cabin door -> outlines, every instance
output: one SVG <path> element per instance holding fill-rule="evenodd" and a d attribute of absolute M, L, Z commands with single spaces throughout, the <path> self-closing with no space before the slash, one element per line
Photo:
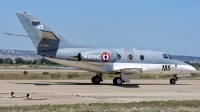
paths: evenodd
<path fill-rule="evenodd" d="M 124 50 L 127 58 L 127 62 L 134 62 L 135 58 L 132 50 Z"/>

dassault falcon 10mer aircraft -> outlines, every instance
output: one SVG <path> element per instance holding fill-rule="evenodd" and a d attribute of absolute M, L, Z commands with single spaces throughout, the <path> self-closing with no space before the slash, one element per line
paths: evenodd
<path fill-rule="evenodd" d="M 16 14 L 23 26 L 27 33 L 37 50 L 37 55 L 44 57 L 49 60 L 60 64 L 66 66 L 70 66 L 79 69 L 95 72 L 97 73 L 91 80 L 93 84 L 100 84 L 101 80 L 103 82 L 102 75 L 106 73 L 119 75 L 113 79 L 113 85 L 120 85 L 123 83 L 129 83 L 130 81 L 126 75 L 128 74 L 135 75 L 153 75 L 157 76 L 162 75 L 171 75 L 174 77 L 170 79 L 170 84 L 175 84 L 178 79 L 178 77 L 191 76 L 191 74 L 197 70 L 195 68 L 189 65 L 179 61 L 175 60 L 168 54 L 164 52 L 153 51 L 147 50 L 125 49 L 112 49 L 98 48 L 79 45 L 73 44 L 63 37 L 55 32 L 42 22 L 30 14 L 25 12 L 21 13 L 16 13 Z M 26 36 L 24 35 L 15 35 L 18 36 Z"/>

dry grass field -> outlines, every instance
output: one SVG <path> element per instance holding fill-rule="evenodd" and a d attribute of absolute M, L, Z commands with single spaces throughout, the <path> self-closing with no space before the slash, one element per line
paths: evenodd
<path fill-rule="evenodd" d="M 81 104 L 70 104 L 52 105 L 48 104 L 46 105 L 42 105 L 22 106 L 9 106 L 5 107 L 1 106 L 0 108 L 1 112 L 19 112 L 23 111 L 40 112 L 67 112 L 65 111 L 74 112 L 199 112 L 200 110 L 200 100 L 187 100 L 179 101 L 172 100 L 168 101 L 152 101 L 148 102 L 144 101 L 140 102 L 122 103 L 101 103 Z"/>

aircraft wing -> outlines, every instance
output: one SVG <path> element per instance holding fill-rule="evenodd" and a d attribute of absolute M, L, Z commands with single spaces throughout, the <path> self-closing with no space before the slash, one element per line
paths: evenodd
<path fill-rule="evenodd" d="M 113 71 L 120 72 L 127 74 L 138 74 L 142 73 L 145 69 L 145 68 L 139 66 L 133 65 L 135 64 L 125 63 L 114 63 L 113 66 Z"/>
<path fill-rule="evenodd" d="M 142 68 L 123 68 L 125 69 L 116 70 L 114 71 L 119 71 L 126 74 L 140 74 L 144 71 L 143 70 Z"/>
<path fill-rule="evenodd" d="M 104 63 L 92 62 L 88 62 L 88 63 L 96 65 L 103 66 L 110 65 L 108 63 Z"/>
<path fill-rule="evenodd" d="M 113 65 L 112 70 L 114 72 L 121 72 L 127 74 L 139 74 L 141 73 L 146 69 L 138 66 L 136 66 L 132 64 L 129 64 L 125 63 L 127 64 L 123 63 L 113 63 L 115 64 L 111 64 Z M 92 62 L 88 62 L 88 63 L 100 66 L 110 66 L 110 64 L 108 63 L 102 63 Z"/>
<path fill-rule="evenodd" d="M 70 70 L 76 70 L 76 68 L 71 67 L 67 67 L 55 66 L 38 66 L 38 68 L 44 68 L 53 69 L 57 69 Z"/>

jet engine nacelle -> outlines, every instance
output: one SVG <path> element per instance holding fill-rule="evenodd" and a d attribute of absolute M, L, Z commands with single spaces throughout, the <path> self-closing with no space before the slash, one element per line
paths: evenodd
<path fill-rule="evenodd" d="M 112 63 L 117 61 L 117 53 L 115 51 L 109 50 L 93 50 L 84 52 L 78 54 L 78 60 L 80 61 L 95 62 L 110 62 Z"/>

